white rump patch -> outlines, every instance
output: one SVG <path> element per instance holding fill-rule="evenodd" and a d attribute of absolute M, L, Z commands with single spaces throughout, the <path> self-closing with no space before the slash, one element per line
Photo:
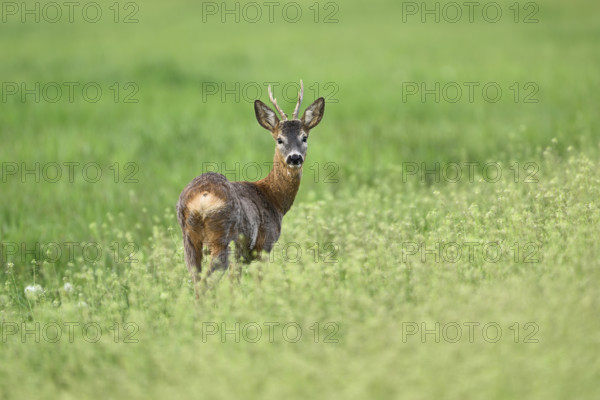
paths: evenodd
<path fill-rule="evenodd" d="M 211 212 L 219 209 L 224 206 L 224 201 L 210 192 L 204 191 L 198 195 L 189 202 L 187 206 L 190 211 L 195 211 L 204 216 Z"/>

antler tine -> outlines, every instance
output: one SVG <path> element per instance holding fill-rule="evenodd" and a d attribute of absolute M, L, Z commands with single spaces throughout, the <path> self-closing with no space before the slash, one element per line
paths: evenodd
<path fill-rule="evenodd" d="M 298 100 L 297 104 L 293 113 L 293 119 L 297 119 L 300 108 L 302 102 L 303 96 L 304 87 L 303 86 L 303 82 L 304 81 L 300 80 L 300 90 L 298 96 Z"/>
<path fill-rule="evenodd" d="M 279 106 L 276 101 L 276 100 L 273 96 L 271 88 L 271 85 L 269 85 L 268 88 L 268 92 L 271 103 L 273 104 L 280 114 L 281 116 L 284 121 L 288 119 L 288 117 L 287 116 Z"/>

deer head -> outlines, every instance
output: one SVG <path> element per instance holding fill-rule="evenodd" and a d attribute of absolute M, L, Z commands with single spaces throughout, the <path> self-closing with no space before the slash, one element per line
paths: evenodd
<path fill-rule="evenodd" d="M 300 119 L 297 119 L 303 96 L 303 84 L 300 80 L 300 89 L 298 97 L 298 101 L 290 121 L 287 116 L 279 106 L 273 97 L 270 84 L 268 90 L 271 102 L 278 111 L 282 119 L 280 120 L 272 109 L 259 100 L 254 102 L 256 117 L 260 125 L 271 132 L 273 138 L 276 142 L 276 159 L 288 167 L 297 169 L 301 168 L 306 158 L 307 146 L 307 142 L 310 130 L 318 125 L 323 116 L 325 103 L 323 97 L 319 98 L 308 107 Z"/>

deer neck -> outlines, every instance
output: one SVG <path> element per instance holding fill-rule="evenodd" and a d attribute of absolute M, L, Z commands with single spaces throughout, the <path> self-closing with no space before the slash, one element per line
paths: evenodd
<path fill-rule="evenodd" d="M 278 211 L 283 215 L 287 213 L 291 207 L 294 201 L 299 188 L 302 174 L 302 168 L 289 168 L 277 151 L 274 157 L 274 161 L 272 169 L 266 177 L 256 183 L 261 190 Z"/>

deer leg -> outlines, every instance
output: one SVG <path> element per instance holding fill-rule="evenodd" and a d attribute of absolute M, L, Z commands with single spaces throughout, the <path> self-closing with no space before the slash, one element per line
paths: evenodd
<path fill-rule="evenodd" d="M 211 258 L 211 262 L 209 267 L 203 280 L 203 293 L 216 285 L 220 280 L 229 266 L 228 251 L 228 245 L 216 244 L 210 244 Z M 213 274 L 215 270 L 220 270 L 223 272 L 216 277 L 214 277 Z"/>
<path fill-rule="evenodd" d="M 236 259 L 239 263 L 240 261 L 246 264 L 250 263 L 250 255 L 251 253 L 249 247 L 249 239 L 244 235 L 239 235 L 235 243 L 236 245 Z"/>
<path fill-rule="evenodd" d="M 197 284 L 200 279 L 201 267 L 202 263 L 203 251 L 202 253 L 203 246 L 202 242 L 195 243 L 186 235 L 184 239 L 184 251 L 185 261 L 192 278 L 196 298 L 199 298 L 199 294 Z"/>
<path fill-rule="evenodd" d="M 216 270 L 227 270 L 229 266 L 229 253 L 228 248 L 229 250 L 228 244 L 222 245 L 224 244 L 215 244 L 211 246 L 211 254 L 212 258 L 210 267 L 209 274 Z"/>

